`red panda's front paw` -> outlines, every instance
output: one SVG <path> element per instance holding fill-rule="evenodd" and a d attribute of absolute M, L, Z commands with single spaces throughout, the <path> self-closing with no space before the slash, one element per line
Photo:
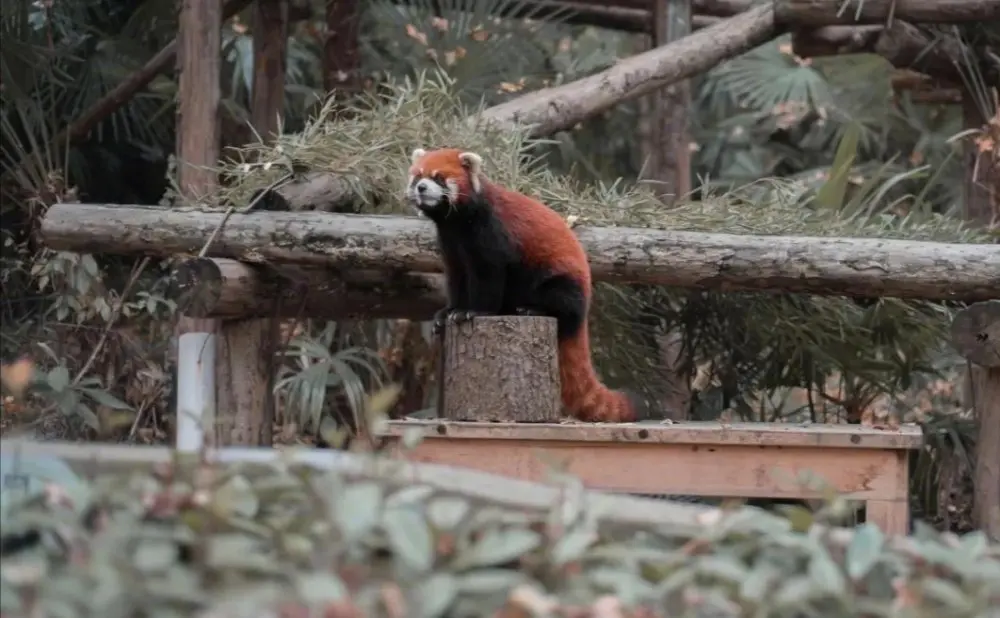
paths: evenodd
<path fill-rule="evenodd" d="M 450 313 L 447 318 L 449 323 L 454 324 L 459 324 L 471 321 L 476 317 L 496 315 L 491 312 L 478 311 L 472 310 L 457 310 Z"/>
<path fill-rule="evenodd" d="M 519 316 L 532 317 L 543 317 L 546 315 L 545 313 L 522 307 L 515 308 L 515 314 Z"/>
<path fill-rule="evenodd" d="M 450 307 L 446 307 L 435 312 L 432 324 L 432 333 L 435 335 L 442 333 L 446 324 L 450 320 L 450 316 L 456 311 Z"/>

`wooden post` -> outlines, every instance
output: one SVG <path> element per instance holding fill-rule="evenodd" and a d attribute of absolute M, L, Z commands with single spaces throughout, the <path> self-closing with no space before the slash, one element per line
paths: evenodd
<path fill-rule="evenodd" d="M 557 322 L 554 318 L 509 316 L 479 318 L 457 325 L 447 325 L 444 332 L 443 375 L 440 403 L 441 416 L 449 420 L 468 421 L 558 422 L 561 414 L 560 379 L 557 352 Z"/>
<path fill-rule="evenodd" d="M 220 414 L 216 429 L 217 443 L 226 445 L 271 446 L 273 437 L 274 399 L 272 391 L 274 372 L 273 361 L 276 349 L 278 323 L 274 313 L 270 318 L 247 317 L 223 320 L 218 342 L 217 403 Z M 270 142 L 279 132 L 284 105 L 284 98 L 288 9 L 287 0 L 257 0 L 254 10 L 253 34 L 254 68 L 251 96 L 251 123 L 264 142 Z"/>
<path fill-rule="evenodd" d="M 952 324 L 952 341 L 954 346 L 970 363 L 967 398 L 973 409 L 977 420 L 976 461 L 973 476 L 974 496 L 974 518 L 978 526 L 995 542 L 1000 540 L 1000 301 L 994 300 L 974 304 L 958 312 Z"/>
<path fill-rule="evenodd" d="M 1000 301 L 992 300 L 973 305 L 959 312 L 952 326 L 952 337 L 955 346 L 970 364 L 966 378 L 966 405 L 974 410 L 977 421 L 976 460 L 973 476 L 974 498 L 974 518 L 978 526 L 994 541 L 1000 541 Z M 966 218 L 989 229 L 998 222 L 1000 211 L 1000 168 L 990 163 L 990 154 L 981 150 L 973 139 L 967 139 L 965 145 L 964 211 Z M 1000 126 L 1000 110 L 994 108 L 995 118 L 989 124 L 978 104 L 985 103 L 966 91 L 963 95 L 963 124 L 969 129 L 990 131 Z"/>
<path fill-rule="evenodd" d="M 665 87 L 654 95 L 652 110 L 653 119 L 652 134 L 654 151 L 650 153 L 650 179 L 661 183 L 656 189 L 667 204 L 671 204 L 691 190 L 690 136 L 688 130 L 688 108 L 690 104 L 690 80 L 683 80 Z M 692 27 L 691 0 L 652 0 L 652 44 L 654 48 L 667 45 L 691 33 Z"/>
<path fill-rule="evenodd" d="M 177 128 L 178 184 L 186 199 L 195 202 L 213 191 L 217 183 L 215 168 L 219 158 L 219 119 L 222 10 L 220 0 L 183 0 L 180 8 L 178 44 L 179 78 L 179 96 Z M 197 449 L 211 432 L 203 436 L 201 429 L 214 423 L 217 411 L 215 387 L 207 378 L 212 375 L 209 366 L 215 363 L 217 320 L 193 319 L 181 315 L 176 328 L 178 338 L 177 377 L 177 444 L 180 449 Z"/>
<path fill-rule="evenodd" d="M 361 3 L 356 0 L 326 0 L 326 20 L 327 28 L 324 44 L 323 69 L 323 85 L 327 93 L 336 93 L 339 98 L 356 93 L 361 87 L 360 63 L 359 26 Z"/>

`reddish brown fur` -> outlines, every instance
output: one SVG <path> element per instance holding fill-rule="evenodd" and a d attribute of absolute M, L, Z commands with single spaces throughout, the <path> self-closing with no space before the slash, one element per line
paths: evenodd
<path fill-rule="evenodd" d="M 520 193 L 490 182 L 480 174 L 481 192 L 518 246 L 526 266 L 543 267 L 553 273 L 566 275 L 579 283 L 584 293 L 588 314 L 592 290 L 591 272 L 585 251 L 570 227 L 561 216 L 540 202 Z M 591 360 L 586 314 L 583 324 L 575 336 L 560 340 L 559 357 L 563 405 L 571 415 L 583 421 L 600 422 L 628 422 L 636 420 L 636 411 L 627 394 L 609 389 L 596 376 Z M 410 175 L 430 177 L 438 173 L 458 185 L 460 197 L 472 195 L 473 189 L 469 172 L 458 158 L 462 151 L 455 149 L 442 149 L 428 152 L 410 168 Z M 460 206 L 462 197 L 455 201 Z"/>

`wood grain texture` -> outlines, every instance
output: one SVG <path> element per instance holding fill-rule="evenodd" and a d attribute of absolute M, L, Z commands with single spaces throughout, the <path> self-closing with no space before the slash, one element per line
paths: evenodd
<path fill-rule="evenodd" d="M 389 422 L 386 435 L 399 435 L 414 428 L 420 429 L 428 436 L 444 436 L 457 439 L 478 439 L 532 441 L 566 441 L 592 443 L 632 443 L 716 446 L 735 445 L 741 446 L 812 447 L 866 449 L 917 449 L 923 445 L 923 432 L 917 425 L 903 425 L 895 430 L 884 430 L 853 425 L 840 424 L 736 423 L 723 425 L 717 422 L 689 422 L 670 424 L 648 423 L 596 424 L 587 423 L 539 424 L 452 422 L 429 420 L 402 420 Z"/>
<path fill-rule="evenodd" d="M 973 476 L 973 484 L 975 491 L 974 518 L 978 527 L 994 542 L 1000 542 L 1000 368 L 973 367 L 970 372 L 973 404 L 977 421 L 976 460 Z"/>
<path fill-rule="evenodd" d="M 987 368 L 1000 368 L 1000 300 L 991 300 L 972 304 L 956 313 L 951 329 L 952 345 L 961 355 L 975 365 Z"/>
<path fill-rule="evenodd" d="M 443 289 L 443 276 L 429 273 L 399 273 L 288 265 L 278 266 L 250 264 L 226 258 L 189 258 L 175 265 L 170 293 L 182 313 L 191 317 L 229 319 L 253 317 L 305 317 L 330 320 L 391 318 L 404 316 L 417 320 L 427 320 L 447 302 Z"/>
<path fill-rule="evenodd" d="M 1000 244 L 956 244 L 871 238 L 758 236 L 615 227 L 579 227 L 575 230 L 588 255 L 595 281 L 638 283 L 727 291 L 774 291 L 869 297 L 879 296 L 976 301 L 995 298 L 1000 287 Z M 229 216 L 212 246 L 210 256 L 260 261 L 399 272 L 442 272 L 433 224 L 417 217 L 313 213 L 255 212 Z M 189 209 L 87 204 L 56 204 L 49 209 L 41 225 L 41 238 L 51 249 L 95 253 L 170 255 L 197 252 L 222 223 L 224 212 Z"/>
<path fill-rule="evenodd" d="M 443 372 L 440 413 L 443 418 L 459 421 L 503 421 L 527 423 L 557 422 L 561 415 L 560 384 L 557 351 L 557 323 L 554 318 L 502 316 L 476 318 L 469 322 L 447 325 L 444 332 Z"/>

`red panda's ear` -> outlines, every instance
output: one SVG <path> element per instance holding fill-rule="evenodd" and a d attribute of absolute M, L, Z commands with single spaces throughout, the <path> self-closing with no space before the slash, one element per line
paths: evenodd
<path fill-rule="evenodd" d="M 471 174 L 476 175 L 480 173 L 482 166 L 482 160 L 481 156 L 473 152 L 463 152 L 459 155 L 459 159 L 463 167 L 465 167 Z"/>
<path fill-rule="evenodd" d="M 417 148 L 412 151 L 411 156 L 411 165 L 416 164 L 419 159 L 426 155 L 426 150 L 421 148 Z"/>
<path fill-rule="evenodd" d="M 469 172 L 469 176 L 471 187 L 474 193 L 479 194 L 481 190 L 480 172 L 482 167 L 482 159 L 480 155 L 472 152 L 463 152 L 459 154 L 459 160 L 462 166 Z"/>

